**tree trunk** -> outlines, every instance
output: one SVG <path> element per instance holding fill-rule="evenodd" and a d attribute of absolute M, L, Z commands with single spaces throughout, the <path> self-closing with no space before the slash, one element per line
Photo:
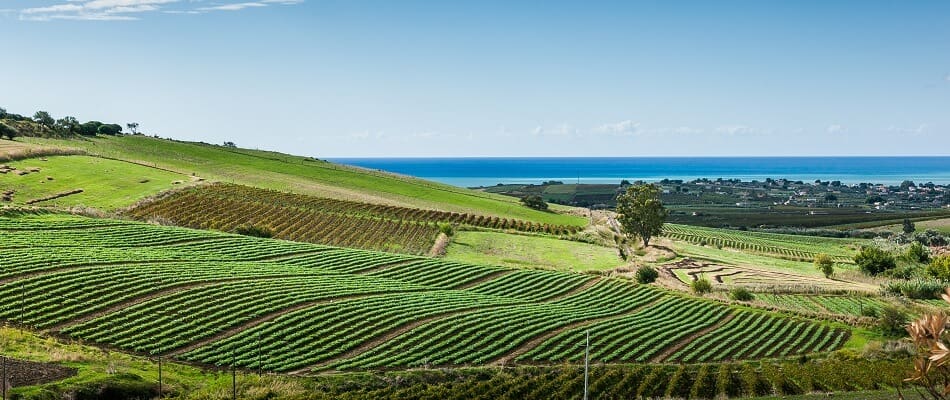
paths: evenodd
<path fill-rule="evenodd" d="M 650 236 L 645 236 L 643 237 L 644 247 L 649 247 Z"/>

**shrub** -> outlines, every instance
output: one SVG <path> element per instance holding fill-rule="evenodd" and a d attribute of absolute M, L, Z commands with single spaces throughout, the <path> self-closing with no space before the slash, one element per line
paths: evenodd
<path fill-rule="evenodd" d="M 453 236 L 455 232 L 455 231 L 452 225 L 447 223 L 440 223 L 438 226 L 440 232 L 444 234 L 449 237 Z"/>
<path fill-rule="evenodd" d="M 544 201 L 542 197 L 537 195 L 529 195 L 521 199 L 521 202 L 526 206 L 533 209 L 544 211 L 548 211 L 548 204 Z"/>
<path fill-rule="evenodd" d="M 893 306 L 887 306 L 880 310 L 880 316 L 878 322 L 879 329 L 886 334 L 896 335 L 905 331 L 904 328 L 907 322 L 908 318 L 904 312 L 898 308 Z"/>
<path fill-rule="evenodd" d="M 947 285 L 944 281 L 933 279 L 913 279 L 911 280 L 902 280 L 892 281 L 882 285 L 882 290 L 885 294 L 900 295 L 914 299 L 936 299 L 943 292 Z"/>
<path fill-rule="evenodd" d="M 863 246 L 858 254 L 854 256 L 854 261 L 864 273 L 874 276 L 879 274 L 885 271 L 896 267 L 896 262 L 893 256 L 889 253 L 877 247 L 871 246 Z"/>
<path fill-rule="evenodd" d="M 919 242 L 916 241 L 909 246 L 904 255 L 905 259 L 912 262 L 917 262 L 924 263 L 928 261 L 930 257 L 929 249 L 924 246 Z"/>
<path fill-rule="evenodd" d="M 269 238 L 273 237 L 273 232 L 270 228 L 249 225 L 235 228 L 235 233 L 242 235 L 256 237 L 265 238 Z"/>
<path fill-rule="evenodd" d="M 730 298 L 737 301 L 751 301 L 755 299 L 753 293 L 746 288 L 741 286 L 737 287 L 731 289 L 729 295 Z"/>
<path fill-rule="evenodd" d="M 701 295 L 708 293 L 712 291 L 712 285 L 708 278 L 701 276 L 696 279 L 691 283 L 691 287 L 692 291 L 696 294 Z"/>
<path fill-rule="evenodd" d="M 659 274 L 657 270 L 653 267 L 648 265 L 643 266 L 639 267 L 636 273 L 636 279 L 638 283 L 644 284 L 648 284 L 654 282 L 658 278 Z"/>
<path fill-rule="evenodd" d="M 932 276 L 941 279 L 946 280 L 950 280 L 950 255 L 940 255 L 942 256 L 935 257 L 931 260 L 927 267 L 927 272 Z"/>
<path fill-rule="evenodd" d="M 817 255 L 814 260 L 814 265 L 823 273 L 826 278 L 830 278 L 833 274 L 834 270 L 834 263 L 832 259 L 829 255 L 823 253 Z"/>

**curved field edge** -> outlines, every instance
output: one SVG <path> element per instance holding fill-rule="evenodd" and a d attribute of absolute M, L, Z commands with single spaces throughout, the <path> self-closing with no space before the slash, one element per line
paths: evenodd
<path fill-rule="evenodd" d="M 122 136 L 75 140 L 26 138 L 20 140 L 40 145 L 72 147 L 84 151 L 88 154 L 134 162 L 190 175 L 196 175 L 209 180 L 243 184 L 251 186 L 339 199 L 465 213 L 474 213 L 560 225 L 585 226 L 587 219 L 571 215 L 537 211 L 520 205 L 516 198 L 471 190 L 405 176 L 326 162 L 312 158 L 259 150 L 233 149 L 202 143 L 176 141 L 138 136 Z"/>
<path fill-rule="evenodd" d="M 912 370 L 909 360 L 872 360 L 855 357 L 828 357 L 804 361 L 723 363 L 687 365 L 651 364 L 591 365 L 589 391 L 594 398 L 632 398 L 636 396 L 694 398 L 772 396 L 767 398 L 827 398 L 833 391 L 835 398 L 872 399 L 895 398 L 894 388 L 903 386 L 901 379 Z M 489 367 L 362 373 L 346 373 L 308 377 L 273 375 L 258 376 L 254 370 L 238 370 L 235 375 L 239 396 L 262 396 L 275 399 L 398 399 L 425 396 L 482 399 L 507 398 L 534 399 L 559 399 L 578 398 L 582 390 L 583 366 L 565 364 L 551 367 L 529 366 L 510 368 Z M 7 394 L 27 398 L 41 397 L 60 398 L 83 391 L 122 388 L 132 396 L 145 397 L 156 396 L 158 387 L 158 366 L 155 358 L 145 358 L 62 341 L 10 327 L 1 327 L 0 340 L 8 357 L 36 362 L 48 362 L 76 369 L 76 376 L 49 383 L 11 388 Z M 203 369 L 195 366 L 165 360 L 162 364 L 163 392 L 176 398 L 193 399 L 231 396 L 231 371 Z M 905 393 L 913 389 L 904 386 Z"/>
<path fill-rule="evenodd" d="M 9 277 L 0 288 L 0 318 L 42 328 L 63 325 L 71 335 L 129 351 L 156 354 L 168 353 L 260 317 L 311 302 L 321 302 L 292 313 L 294 318 L 273 322 L 277 333 L 262 337 L 268 345 L 279 349 L 306 326 L 325 330 L 331 326 L 325 312 L 303 315 L 327 301 L 340 305 L 345 297 L 416 293 L 429 297 L 430 311 L 412 311 L 424 303 L 412 302 L 406 306 L 409 314 L 373 319 L 395 302 L 378 302 L 375 308 L 343 307 L 338 322 L 344 327 L 363 329 L 337 338 L 316 334 L 302 337 L 305 346 L 286 346 L 288 358 L 300 359 L 287 369 L 320 360 L 308 354 L 335 343 L 362 343 L 430 315 L 467 309 L 456 324 L 451 317 L 434 320 L 407 333 L 421 351 L 406 359 L 398 348 L 400 336 L 378 346 L 396 358 L 359 354 L 353 367 L 405 368 L 425 364 L 427 358 L 445 365 L 484 365 L 555 329 L 626 312 L 642 304 L 641 294 L 652 293 L 688 307 L 712 302 L 692 299 L 615 279 L 601 280 L 577 292 L 590 275 L 523 270 L 471 285 L 467 285 L 504 269 L 430 259 L 157 226 L 146 224 L 55 215 L 0 219 L 0 232 L 4 234 L 3 275 Z M 252 368 L 261 366 L 251 351 L 262 338 L 246 335 L 233 349 L 243 349 L 239 364 Z M 135 299 L 160 291 L 208 280 L 222 283 L 185 289 L 139 302 Z M 237 360 L 213 356 L 223 350 L 211 342 L 211 364 L 228 364 Z M 264 356 L 268 365 L 278 365 L 284 356 L 276 353 Z M 89 321 L 82 317 L 102 310 L 114 310 Z M 839 342 L 814 349 L 825 352 L 840 347 Z M 490 332 L 499 335 L 496 339 L 471 340 Z M 193 241 L 206 235 L 220 240 Z M 784 319 L 776 314 L 768 314 L 769 321 Z M 115 305 L 136 302 L 120 311 Z M 63 270 L 63 264 L 84 266 Z M 559 358 L 547 358 L 546 362 L 557 363 Z M 725 311 L 733 308 L 712 304 Z M 621 330 L 620 336 L 634 332 Z M 348 364 L 342 359 L 337 368 Z"/>

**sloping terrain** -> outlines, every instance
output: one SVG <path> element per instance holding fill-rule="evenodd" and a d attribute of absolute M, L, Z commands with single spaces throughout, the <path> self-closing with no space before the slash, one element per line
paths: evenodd
<path fill-rule="evenodd" d="M 309 371 L 473 365 L 522 361 L 556 363 L 575 356 L 573 352 L 539 350 L 571 347 L 577 331 L 590 329 L 598 346 L 603 346 L 604 359 L 619 362 L 650 360 L 693 343 L 706 343 L 724 335 L 743 339 L 688 357 L 697 361 L 787 356 L 838 349 L 848 338 L 850 330 L 818 322 L 722 305 L 616 279 L 580 274 L 463 264 L 416 257 L 255 238 L 129 222 L 58 215 L 0 217 L 0 319 L 138 353 L 166 355 L 207 364 L 232 365 L 276 371 Z M 671 355 L 675 359 L 686 358 L 683 350 Z M 781 347 L 768 346 L 782 336 Z"/>
<path fill-rule="evenodd" d="M 120 136 L 77 139 L 73 140 L 26 138 L 21 140 L 41 145 L 77 148 L 93 155 L 133 162 L 187 175 L 199 176 L 207 180 L 242 184 L 250 186 L 336 199 L 414 208 L 484 215 L 550 224 L 583 226 L 587 223 L 584 218 L 550 212 L 542 212 L 522 206 L 516 198 L 470 190 L 410 177 L 336 164 L 312 158 L 265 151 L 241 149 L 198 143 L 174 141 L 140 136 Z"/>

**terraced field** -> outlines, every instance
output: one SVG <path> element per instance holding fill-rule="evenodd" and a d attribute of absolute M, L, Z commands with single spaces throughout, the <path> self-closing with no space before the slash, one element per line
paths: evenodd
<path fill-rule="evenodd" d="M 58 215 L 21 215 L 0 218 L 0 320 L 144 354 L 163 355 L 201 363 L 278 371 L 313 372 L 317 371 L 523 363 L 558 363 L 579 357 L 578 336 L 590 329 L 595 358 L 613 362 L 665 360 L 689 362 L 788 356 L 837 349 L 851 332 L 816 321 L 788 319 L 777 314 L 754 313 L 709 301 L 693 299 L 628 281 L 582 274 L 474 265 L 403 255 L 256 238 L 139 223 Z M 689 350 L 711 343 L 727 343 L 695 354 Z"/>
<path fill-rule="evenodd" d="M 696 244 L 731 248 L 747 252 L 798 261 L 812 261 L 817 254 L 822 253 L 830 255 L 836 262 L 845 263 L 851 263 L 851 255 L 860 240 L 831 238 L 739 231 L 672 224 L 665 224 L 664 229 L 664 235 L 675 240 L 680 240 Z"/>
<path fill-rule="evenodd" d="M 276 238 L 337 246 L 415 254 L 426 254 L 432 246 L 439 232 L 438 223 L 558 234 L 575 232 L 579 227 L 542 224 L 512 219 L 375 204 L 316 197 L 230 184 L 218 183 L 183 190 L 137 206 L 125 213 L 131 217 L 142 220 L 157 220 L 185 227 L 231 231 L 243 226 L 257 226 L 272 229 Z"/>
<path fill-rule="evenodd" d="M 875 315 L 881 310 L 888 305 L 887 301 L 877 298 L 853 296 L 798 295 L 782 295 L 764 293 L 756 295 L 755 300 L 765 305 L 801 313 L 826 314 L 840 315 L 858 317 L 862 316 Z"/>
<path fill-rule="evenodd" d="M 676 262 L 663 265 L 659 268 L 667 275 L 673 277 L 683 284 L 689 286 L 696 278 L 703 277 L 709 279 L 714 286 L 727 287 L 740 286 L 758 291 L 772 291 L 779 289 L 784 291 L 805 292 L 810 292 L 818 290 L 848 290 L 873 292 L 878 289 L 872 285 L 862 284 L 840 280 L 832 280 L 822 277 L 749 266 L 741 266 L 713 263 L 685 258 Z"/>

